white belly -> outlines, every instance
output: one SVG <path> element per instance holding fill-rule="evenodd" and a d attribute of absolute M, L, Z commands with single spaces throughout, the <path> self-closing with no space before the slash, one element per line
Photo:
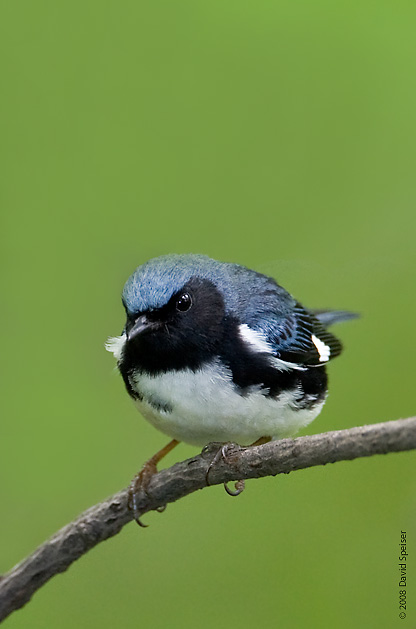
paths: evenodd
<path fill-rule="evenodd" d="M 173 438 L 194 445 L 202 446 L 212 441 L 224 442 L 229 441 L 244 445 L 249 445 L 261 437 L 268 436 L 279 438 L 292 435 L 302 427 L 310 423 L 319 413 L 324 403 L 324 400 L 311 409 L 297 409 L 295 401 L 296 390 L 282 393 L 277 400 L 266 396 L 268 391 L 257 387 L 252 387 L 246 395 L 242 396 L 233 382 L 230 370 L 215 361 L 195 372 L 188 369 L 153 376 L 137 373 L 131 379 L 131 385 L 143 399 L 135 401 L 138 409 L 147 420 L 158 429 Z"/>

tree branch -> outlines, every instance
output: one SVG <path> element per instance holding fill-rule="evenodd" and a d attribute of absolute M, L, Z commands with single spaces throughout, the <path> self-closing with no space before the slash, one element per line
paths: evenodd
<path fill-rule="evenodd" d="M 416 449 L 416 417 L 292 439 L 285 439 L 246 449 L 234 445 L 227 453 L 226 460 L 220 459 L 210 471 L 210 484 L 214 485 L 233 480 L 256 478 L 285 473 L 314 466 L 378 454 Z M 0 577 L 0 621 L 29 601 L 33 594 L 54 575 L 65 570 L 76 560 L 99 543 L 117 534 L 133 517 L 127 506 L 127 488 L 100 503 L 92 507 L 71 523 L 64 527 L 8 573 Z M 175 465 L 158 473 L 151 479 L 147 494 L 140 492 L 137 502 L 140 513 L 145 513 L 172 502 L 206 486 L 206 472 L 220 445 L 212 444 L 199 455 Z"/>

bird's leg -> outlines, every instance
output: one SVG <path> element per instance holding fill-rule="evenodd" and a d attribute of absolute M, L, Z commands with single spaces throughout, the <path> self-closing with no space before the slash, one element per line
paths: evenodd
<path fill-rule="evenodd" d="M 142 490 L 147 494 L 147 488 L 152 477 L 157 471 L 157 464 L 180 442 L 174 439 L 149 459 L 143 466 L 139 473 L 131 481 L 128 493 L 128 506 L 133 512 L 134 518 L 139 525 L 143 527 L 149 526 L 140 521 L 140 515 L 138 511 L 136 497 L 139 491 Z M 165 507 L 161 507 L 157 511 L 163 511 Z"/>
<path fill-rule="evenodd" d="M 206 479 L 207 485 L 210 485 L 209 478 L 209 474 L 213 466 L 222 458 L 226 463 L 227 459 L 227 452 L 229 448 L 232 444 L 224 444 L 217 452 L 214 458 L 211 462 L 206 473 Z M 231 496 L 238 496 L 244 490 L 245 486 L 245 479 L 235 481 L 235 489 L 231 490 L 225 482 L 224 484 L 224 488 L 227 493 Z M 271 437 L 265 436 L 260 438 L 248 446 L 246 447 L 252 447 L 265 444 L 271 440 Z"/>

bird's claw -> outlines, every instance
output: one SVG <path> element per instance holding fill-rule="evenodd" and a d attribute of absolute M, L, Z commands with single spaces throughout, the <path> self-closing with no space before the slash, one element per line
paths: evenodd
<path fill-rule="evenodd" d="M 149 497 L 149 494 L 147 490 L 151 479 L 154 474 L 157 473 L 157 466 L 152 460 L 148 460 L 143 466 L 141 470 L 131 481 L 128 492 L 128 507 L 133 513 L 134 518 L 138 525 L 144 528 L 148 526 L 141 521 L 140 516 L 141 515 L 138 508 L 137 499 L 138 494 L 142 491 Z M 159 511 L 164 510 L 165 506 L 157 509 Z"/>
<path fill-rule="evenodd" d="M 206 482 L 207 486 L 211 486 L 210 485 L 209 475 L 212 469 L 219 460 L 222 459 L 227 463 L 227 458 L 229 458 L 229 451 L 236 448 L 235 444 L 231 443 L 227 443 L 220 446 L 208 467 L 206 474 Z M 225 481 L 224 488 L 227 493 L 231 496 L 238 496 L 244 490 L 245 486 L 245 480 L 239 480 L 235 482 L 235 490 L 231 490 Z M 207 452 L 211 449 L 210 444 L 204 448 L 202 452 Z"/>
<path fill-rule="evenodd" d="M 209 478 L 210 473 L 213 467 L 217 464 L 220 459 L 226 460 L 228 447 L 232 444 L 221 444 L 217 450 L 207 469 L 205 477 L 207 486 L 211 485 Z M 214 444 L 209 444 L 203 448 L 203 453 L 210 452 Z"/>
<path fill-rule="evenodd" d="M 237 496 L 243 492 L 245 488 L 245 481 L 246 480 L 242 479 L 235 482 L 235 489 L 233 490 L 228 487 L 227 483 L 224 483 L 224 488 L 228 495 L 233 496 Z"/>
<path fill-rule="evenodd" d="M 179 443 L 176 439 L 172 439 L 166 446 L 159 451 L 144 464 L 140 472 L 133 478 L 128 491 L 128 508 L 133 511 L 134 518 L 140 527 L 148 527 L 140 519 L 140 514 L 137 503 L 137 496 L 140 491 L 143 491 L 150 499 L 150 495 L 147 490 L 151 479 L 156 472 L 157 474 L 157 464 Z M 165 511 L 166 505 L 161 505 L 155 509 L 159 512 Z"/>

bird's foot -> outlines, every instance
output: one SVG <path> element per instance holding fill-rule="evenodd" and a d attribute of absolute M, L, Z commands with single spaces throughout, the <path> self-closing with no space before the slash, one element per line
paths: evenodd
<path fill-rule="evenodd" d="M 221 459 L 226 463 L 229 463 L 230 455 L 231 451 L 235 451 L 236 444 L 230 443 L 221 444 L 214 457 L 210 463 L 207 470 L 206 475 L 206 482 L 207 486 L 210 486 L 209 476 L 212 469 Z M 245 486 L 245 479 L 235 481 L 235 489 L 233 490 L 229 488 L 226 482 L 224 484 L 224 488 L 227 493 L 231 496 L 238 496 L 244 490 Z M 203 451 L 210 451 L 212 443 L 208 445 L 210 446 L 206 446 Z"/>
<path fill-rule="evenodd" d="M 139 473 L 131 481 L 128 492 L 128 507 L 133 513 L 134 518 L 138 525 L 144 528 L 149 525 L 143 523 L 140 519 L 140 513 L 138 508 L 137 499 L 138 494 L 142 491 L 149 497 L 148 488 L 151 479 L 156 472 L 157 474 L 157 464 L 151 459 L 145 463 Z"/>
<path fill-rule="evenodd" d="M 151 497 L 147 490 L 151 479 L 157 472 L 157 465 L 161 460 L 165 456 L 180 442 L 174 439 L 159 451 L 144 464 L 141 470 L 133 479 L 130 484 L 128 492 L 128 506 L 131 511 L 133 511 L 134 518 L 138 525 L 142 527 L 148 527 L 140 519 L 140 513 L 138 508 L 137 499 L 138 494 L 142 491 L 149 497 Z M 161 505 L 155 509 L 159 512 L 165 511 L 166 505 Z"/>

